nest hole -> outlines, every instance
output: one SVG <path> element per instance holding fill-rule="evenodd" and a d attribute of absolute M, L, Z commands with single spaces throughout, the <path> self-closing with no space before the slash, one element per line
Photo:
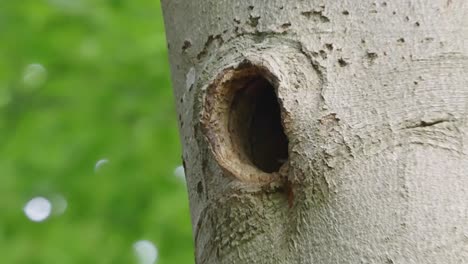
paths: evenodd
<path fill-rule="evenodd" d="M 235 92 L 230 106 L 228 126 L 229 134 L 234 150 L 244 162 L 248 163 L 267 173 L 277 172 L 280 168 L 288 159 L 288 140 L 283 127 L 279 102 L 276 94 L 274 85 L 258 72 L 253 75 L 248 75 L 232 81 L 231 86 Z"/>

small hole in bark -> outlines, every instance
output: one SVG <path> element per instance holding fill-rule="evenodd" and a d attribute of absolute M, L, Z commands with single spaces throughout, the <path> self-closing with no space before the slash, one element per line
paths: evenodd
<path fill-rule="evenodd" d="M 288 141 L 282 126 L 280 106 L 273 85 L 261 75 L 254 75 L 245 80 L 243 87 L 240 87 L 234 96 L 230 111 L 229 124 L 229 131 L 232 142 L 236 145 L 241 155 L 246 157 L 251 163 L 263 171 L 269 173 L 278 171 L 283 163 L 288 159 Z"/>
<path fill-rule="evenodd" d="M 348 62 L 342 58 L 338 59 L 338 62 L 341 67 L 344 67 L 348 65 Z"/>
<path fill-rule="evenodd" d="M 203 192 L 203 185 L 201 181 L 199 181 L 197 185 L 197 192 L 198 194 L 202 194 Z"/>

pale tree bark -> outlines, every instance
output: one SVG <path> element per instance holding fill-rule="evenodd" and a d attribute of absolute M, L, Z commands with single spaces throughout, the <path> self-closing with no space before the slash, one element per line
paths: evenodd
<path fill-rule="evenodd" d="M 468 2 L 464 0 L 391 0 L 384 1 L 292 0 L 233 1 L 223 0 L 162 0 L 172 72 L 189 193 L 197 263 L 468 263 Z"/>

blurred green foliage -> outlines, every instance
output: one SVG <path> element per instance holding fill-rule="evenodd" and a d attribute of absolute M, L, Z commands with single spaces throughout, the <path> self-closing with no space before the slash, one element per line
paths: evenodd
<path fill-rule="evenodd" d="M 185 183 L 174 175 L 174 169 L 180 165 L 180 151 L 173 99 L 169 79 L 169 70 L 160 4 L 158 0 L 22 0 L 16 1 L 0 0 L 0 263 L 10 264 L 97 263 L 137 263 L 133 247 L 134 242 L 143 239 L 150 240 L 156 245 L 159 253 L 157 263 L 193 263 L 193 247 Z M 22 209 L 31 198 L 38 196 L 49 198 L 55 195 L 62 195 L 69 204 L 64 214 L 51 216 L 43 222 L 34 222 L 28 219 Z M 104 158 L 110 161 L 94 172 L 95 162 Z"/>

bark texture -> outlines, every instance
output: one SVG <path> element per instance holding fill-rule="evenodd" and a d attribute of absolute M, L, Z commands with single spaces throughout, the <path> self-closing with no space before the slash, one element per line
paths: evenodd
<path fill-rule="evenodd" d="M 397 0 L 393 1 L 283 0 L 234 1 L 222 0 L 162 0 L 177 105 L 191 210 L 197 263 L 468 263 L 468 2 L 464 0 Z"/>

